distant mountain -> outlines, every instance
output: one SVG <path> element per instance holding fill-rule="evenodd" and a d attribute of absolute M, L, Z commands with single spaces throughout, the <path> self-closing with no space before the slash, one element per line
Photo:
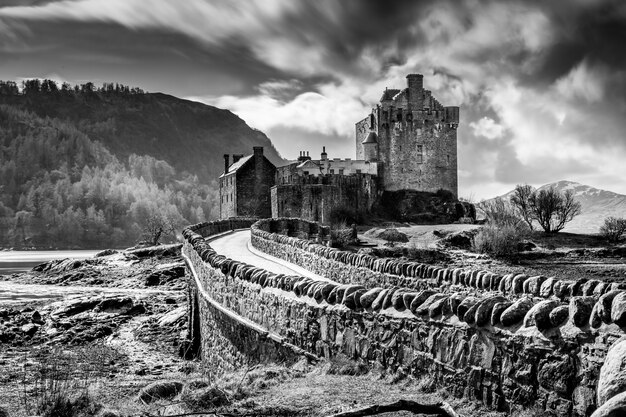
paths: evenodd
<path fill-rule="evenodd" d="M 263 146 L 267 157 L 277 164 L 283 160 L 263 132 L 252 129 L 232 112 L 162 94 L 148 94 L 136 88 L 109 84 L 97 89 L 90 83 L 74 87 L 64 84 L 61 88 L 51 81 L 27 80 L 21 90 L 12 82 L 0 82 L 0 248 L 87 248 L 124 247 L 147 237 L 144 233 L 160 221 L 179 230 L 186 224 L 214 219 L 219 215 L 216 179 L 223 170 L 223 153 L 252 153 L 252 146 Z"/>
<path fill-rule="evenodd" d="M 567 225 L 563 231 L 574 233 L 598 233 L 600 227 L 606 218 L 611 216 L 618 217 L 626 217 L 626 195 L 596 188 L 586 185 L 571 181 L 564 180 L 540 186 L 539 189 L 546 189 L 553 186 L 559 191 L 572 190 L 574 194 L 575 200 L 581 203 L 582 213 L 569 223 Z M 513 193 L 513 190 L 501 196 L 508 200 Z"/>

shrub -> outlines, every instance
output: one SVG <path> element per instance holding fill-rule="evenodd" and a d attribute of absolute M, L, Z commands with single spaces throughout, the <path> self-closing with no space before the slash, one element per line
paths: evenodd
<path fill-rule="evenodd" d="M 512 258 L 516 256 L 522 244 L 522 242 L 526 234 L 523 229 L 510 226 L 499 227 L 493 224 L 488 224 L 480 229 L 473 241 L 473 247 L 474 251 L 491 255 L 497 257 Z"/>
<path fill-rule="evenodd" d="M 385 240 L 389 242 L 400 242 L 405 243 L 409 241 L 409 239 L 407 235 L 393 228 L 389 228 L 391 229 L 386 229 L 379 234 L 378 238 Z"/>
<path fill-rule="evenodd" d="M 619 242 L 623 235 L 626 234 L 626 218 L 609 217 L 605 219 L 604 224 L 600 228 L 600 234 L 604 237 L 610 242 L 615 243 Z"/>
<path fill-rule="evenodd" d="M 352 224 L 358 224 L 362 222 L 362 220 L 358 213 L 355 210 L 345 206 L 340 206 L 332 209 L 329 216 L 331 225 Z"/>
<path fill-rule="evenodd" d="M 555 233 L 561 231 L 569 221 L 581 213 L 581 204 L 574 200 L 574 195 L 572 190 L 567 190 L 563 192 L 559 192 L 555 187 L 544 189 L 538 191 L 527 185 L 518 185 L 510 201 L 513 205 L 518 216 L 523 219 L 532 230 L 534 221 L 538 222 L 546 233 Z"/>

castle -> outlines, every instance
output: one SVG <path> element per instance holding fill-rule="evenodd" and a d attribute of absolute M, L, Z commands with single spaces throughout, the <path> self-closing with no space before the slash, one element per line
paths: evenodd
<path fill-rule="evenodd" d="M 459 107 L 443 107 L 423 85 L 423 75 L 410 73 L 407 77 L 407 87 L 402 90 L 385 89 L 380 101 L 367 117 L 356 123 L 356 159 L 329 159 L 324 146 L 319 159 L 312 159 L 307 152 L 302 151 L 297 159 L 272 169 L 262 154 L 262 149 L 255 148 L 254 157 L 235 155 L 233 164 L 229 166 L 227 154 L 224 174 L 220 178 L 220 218 L 224 219 L 237 216 L 252 215 L 259 217 L 297 217 L 325 223 L 331 223 L 333 210 L 341 209 L 360 214 L 368 213 L 385 191 L 393 192 L 406 190 L 432 192 L 447 190 L 456 197 L 458 193 L 457 168 L 457 129 L 459 121 Z M 245 165 L 256 174 L 247 174 Z"/>

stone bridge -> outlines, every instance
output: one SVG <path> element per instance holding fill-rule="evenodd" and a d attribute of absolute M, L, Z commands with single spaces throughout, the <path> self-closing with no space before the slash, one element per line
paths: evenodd
<path fill-rule="evenodd" d="M 235 219 L 194 225 L 185 229 L 183 253 L 190 271 L 188 355 L 199 355 L 214 373 L 235 369 L 251 362 L 292 362 L 303 356 L 315 361 L 340 354 L 393 372 L 416 376 L 427 374 L 456 395 L 482 402 L 485 406 L 499 410 L 510 410 L 512 405 L 539 406 L 552 416 L 626 416 L 626 290 L 624 285 L 593 280 L 566 281 L 542 276 L 498 275 L 485 270 L 455 269 L 351 253 L 328 247 L 329 229 L 301 219 Z"/>

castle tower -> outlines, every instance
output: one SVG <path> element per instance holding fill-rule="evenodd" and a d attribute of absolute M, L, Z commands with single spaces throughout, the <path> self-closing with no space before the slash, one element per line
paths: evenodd
<path fill-rule="evenodd" d="M 451 191 L 456 197 L 458 193 L 457 160 L 457 129 L 459 121 L 459 107 L 444 107 L 432 95 L 431 91 L 424 89 L 423 76 L 419 74 L 408 74 L 407 85 L 403 90 L 387 89 L 383 92 L 380 102 L 367 117 L 356 124 L 356 135 L 357 159 L 371 160 L 375 158 L 381 164 L 380 175 L 384 189 L 388 191 L 411 190 L 435 192 L 441 189 Z"/>

